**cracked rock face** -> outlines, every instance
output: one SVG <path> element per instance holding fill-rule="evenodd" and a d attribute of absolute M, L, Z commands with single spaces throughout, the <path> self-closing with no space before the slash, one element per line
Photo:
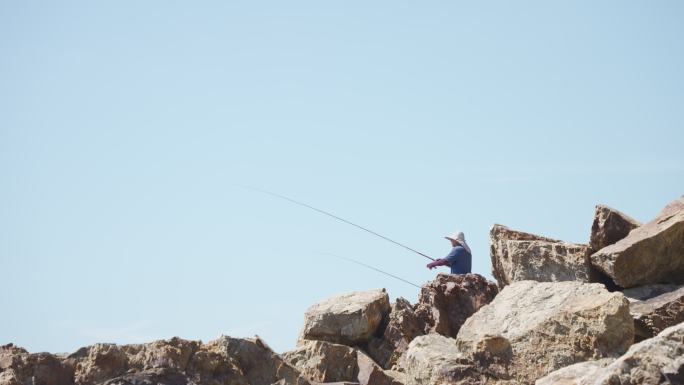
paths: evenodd
<path fill-rule="evenodd" d="M 375 337 L 369 342 L 367 350 L 369 355 L 384 369 L 392 369 L 397 363 L 402 354 L 406 351 L 410 342 L 417 336 L 424 334 L 425 325 L 423 320 L 419 319 L 412 305 L 406 300 L 402 298 L 398 298 L 393 305 L 388 318 L 379 330 L 379 336 Z"/>
<path fill-rule="evenodd" d="M 589 247 L 593 250 L 596 251 L 613 244 L 624 238 L 634 229 L 640 226 L 641 223 L 621 212 L 604 205 L 596 205 L 594 219 L 591 230 Z"/>
<path fill-rule="evenodd" d="M 299 340 L 317 340 L 349 345 L 361 345 L 367 343 L 375 333 L 382 321 L 390 312 L 389 296 L 383 289 L 340 294 L 313 305 L 305 311 L 305 323 Z"/>
<path fill-rule="evenodd" d="M 624 238 L 613 244 L 603 248 L 591 255 L 591 262 L 595 268 L 611 278 L 619 287 L 626 288 L 655 283 L 663 283 L 684 284 L 684 196 L 667 205 L 658 215 L 655 219 L 633 230 Z"/>
<path fill-rule="evenodd" d="M 590 282 L 592 278 L 591 264 L 589 258 L 590 250 L 587 245 L 575 244 L 514 230 L 502 225 L 495 224 L 490 231 L 490 252 L 493 276 L 497 279 L 500 288 L 517 281 L 530 280 L 545 282 L 571 281 Z"/>
<path fill-rule="evenodd" d="M 641 384 L 645 385 L 668 384 L 684 384 L 684 322 L 664 330 L 657 336 L 632 345 L 626 353 L 617 359 L 611 359 L 581 363 L 552 373 L 537 381 L 537 385 L 565 384 L 570 385 L 584 385 Z"/>
<path fill-rule="evenodd" d="M 684 285 L 677 289 L 642 301 L 633 301 L 630 305 L 630 310 L 635 322 L 635 338 L 639 341 L 653 337 L 668 327 L 684 322 Z"/>
<path fill-rule="evenodd" d="M 417 317 L 425 326 L 425 333 L 437 333 L 451 337 L 455 337 L 466 320 L 484 306 L 492 301 L 498 292 L 496 284 L 477 274 L 454 275 L 450 274 L 439 274 L 434 280 L 422 286 L 415 312 Z"/>
<path fill-rule="evenodd" d="M 402 385 L 389 371 L 384 370 L 368 356 L 358 349 L 343 345 L 322 341 L 305 341 L 294 350 L 283 354 L 282 357 L 301 372 L 306 377 L 321 383 L 340 382 L 357 382 L 362 385 Z"/>
<path fill-rule="evenodd" d="M 498 378 L 530 383 L 536 379 L 562 367 L 578 362 L 623 354 L 633 342 L 634 330 L 633 320 L 629 312 L 629 302 L 620 292 L 610 293 L 602 285 L 577 282 L 546 282 L 522 281 L 506 286 L 489 305 L 485 306 L 466 321 L 456 339 L 458 351 L 477 362 L 479 366 Z"/>
<path fill-rule="evenodd" d="M 260 338 L 244 339 L 222 337 L 206 344 L 174 338 L 150 343 L 129 345 L 97 344 L 82 348 L 72 354 L 65 356 L 42 353 L 30 354 L 23 349 L 8 345 L 0 347 L 0 385 L 139 385 L 154 384 L 177 385 L 270 385 L 275 383 L 281 385 L 310 385 L 310 382 L 269 348 Z"/>

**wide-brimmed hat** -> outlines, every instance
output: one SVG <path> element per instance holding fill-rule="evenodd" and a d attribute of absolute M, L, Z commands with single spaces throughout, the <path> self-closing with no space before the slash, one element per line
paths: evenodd
<path fill-rule="evenodd" d="M 455 231 L 453 234 L 445 236 L 446 239 L 456 241 L 468 251 L 468 253 L 471 253 L 471 251 L 465 240 L 464 232 L 460 231 Z"/>

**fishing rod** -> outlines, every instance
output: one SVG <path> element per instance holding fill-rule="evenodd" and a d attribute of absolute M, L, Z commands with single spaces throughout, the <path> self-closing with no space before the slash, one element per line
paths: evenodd
<path fill-rule="evenodd" d="M 432 261 L 435 261 L 435 259 L 427 255 L 407 246 L 371 230 L 361 226 L 328 212 L 317 208 L 305 203 L 296 200 L 286 196 L 261 189 L 249 186 L 240 185 L 240 187 L 250 190 L 260 192 L 281 199 L 285 200 L 300 206 L 305 207 L 353 226 L 379 237 L 424 257 Z"/>
<path fill-rule="evenodd" d="M 348 261 L 365 267 L 374 270 L 383 274 L 391 277 L 421 289 L 420 286 L 402 278 L 389 273 L 372 266 L 368 265 L 364 263 L 351 258 L 345 257 L 330 253 L 326 252 L 321 252 L 321 254 L 327 255 Z"/>

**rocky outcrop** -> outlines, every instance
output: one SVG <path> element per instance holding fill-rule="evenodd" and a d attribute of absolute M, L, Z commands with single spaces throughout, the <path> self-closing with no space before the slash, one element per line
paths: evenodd
<path fill-rule="evenodd" d="M 671 292 L 662 294 L 642 301 L 635 301 L 630 304 L 630 310 L 635 322 L 635 340 L 640 341 L 655 336 L 666 328 L 684 322 L 684 285 L 678 289 Z"/>
<path fill-rule="evenodd" d="M 9 345 L 0 348 L 0 385 L 103 385 L 132 385 L 151 384 L 184 385 L 188 384 L 203 385 L 309 385 L 310 381 L 275 353 L 260 339 L 238 339 L 225 336 L 206 344 L 176 338 L 144 344 L 127 345 L 97 344 L 83 348 L 68 356 L 59 356 L 46 353 L 29 354 L 25 350 Z"/>
<path fill-rule="evenodd" d="M 597 205 L 595 209 L 594 219 L 591 230 L 589 246 L 592 250 L 596 251 L 613 244 L 626 237 L 630 231 L 640 226 L 641 223 L 621 212 L 604 205 Z"/>
<path fill-rule="evenodd" d="M 617 359 L 608 361 L 580 363 L 575 366 L 562 369 L 538 380 L 536 385 L 567 384 L 592 384 L 596 385 L 633 384 L 653 385 L 658 384 L 684 384 L 684 322 L 664 330 L 656 337 L 645 340 L 630 347 L 626 353 Z"/>
<path fill-rule="evenodd" d="M 478 274 L 455 275 L 449 274 L 439 274 L 433 281 L 429 282 L 422 287 L 415 313 L 422 324 L 425 324 L 425 333 L 437 333 L 454 338 L 465 321 L 482 307 L 492 301 L 498 292 L 497 285 Z"/>
<path fill-rule="evenodd" d="M 336 382 L 353 381 L 363 385 L 398 385 L 402 384 L 393 375 L 385 371 L 363 352 L 355 348 L 323 341 L 304 341 L 295 350 L 282 354 L 284 359 L 299 370 L 306 377 L 319 382 Z"/>
<path fill-rule="evenodd" d="M 392 369 L 397 363 L 402 354 L 406 351 L 410 342 L 417 336 L 424 334 L 425 322 L 418 318 L 412 305 L 406 300 L 402 298 L 398 298 L 392 306 L 391 311 L 388 318 L 380 328 L 378 337 L 372 338 L 367 347 L 368 354 L 384 369 Z"/>
<path fill-rule="evenodd" d="M 0 385 L 23 385 L 28 383 L 46 385 L 72 385 L 74 382 L 74 369 L 59 356 L 47 353 L 42 353 L 30 354 L 24 349 L 17 347 L 12 344 L 8 344 L 0 347 Z"/>
<path fill-rule="evenodd" d="M 341 294 L 315 304 L 307 309 L 305 315 L 305 323 L 299 340 L 317 340 L 349 345 L 361 345 L 367 343 L 375 333 L 382 321 L 390 311 L 389 297 L 384 289 Z"/>
<path fill-rule="evenodd" d="M 629 301 L 620 293 L 610 293 L 602 285 L 576 282 L 559 282 L 555 283 L 528 281 L 522 281 L 506 286 L 489 305 L 485 306 L 466 321 L 459 333 L 456 341 L 459 352 L 476 362 L 485 371 L 496 378 L 507 379 L 528 383 L 557 369 L 578 362 L 623 354 L 632 343 L 634 332 L 633 321 L 629 312 Z"/>
<path fill-rule="evenodd" d="M 612 245 L 603 248 L 592 255 L 591 260 L 593 266 L 612 279 L 618 286 L 625 288 L 654 283 L 669 283 L 680 284 L 684 283 L 684 196 L 667 205 L 658 215 L 655 219 L 631 231 L 629 235 Z"/>
<path fill-rule="evenodd" d="M 592 281 L 591 266 L 589 259 L 590 250 L 587 245 L 569 243 L 528 233 L 513 230 L 501 225 L 495 224 L 490 231 L 490 253 L 492 265 L 492 272 L 500 287 L 504 286 L 516 281 L 531 280 L 546 282 L 571 281 L 588 282 Z"/>
<path fill-rule="evenodd" d="M 485 383 L 487 376 L 479 372 L 473 362 L 469 360 L 458 349 L 454 339 L 437 334 L 430 334 L 416 337 L 410 344 L 406 353 L 399 364 L 406 374 L 406 385 L 433 385 L 456 384 Z"/>

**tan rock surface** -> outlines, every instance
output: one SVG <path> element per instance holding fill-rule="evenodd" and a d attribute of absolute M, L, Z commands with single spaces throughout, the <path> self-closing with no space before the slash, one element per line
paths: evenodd
<path fill-rule="evenodd" d="M 614 244 L 603 248 L 590 256 L 593 266 L 612 279 L 618 286 L 626 288 L 655 283 L 665 283 L 684 284 L 684 196 L 667 205 L 653 220 L 631 231 L 628 236 Z"/>
<path fill-rule="evenodd" d="M 592 281 L 592 272 L 589 258 L 590 248 L 586 245 L 569 243 L 529 233 L 513 230 L 505 226 L 494 224 L 490 231 L 490 253 L 492 264 L 492 272 L 501 287 L 517 281 L 532 280 L 543 282 L 573 281 L 588 282 Z"/>
<path fill-rule="evenodd" d="M 532 383 L 536 379 L 562 367 L 582 361 L 620 355 L 633 343 L 634 327 L 629 311 L 629 302 L 620 292 L 610 293 L 602 285 L 577 282 L 546 282 L 522 281 L 506 286 L 489 305 L 485 306 L 465 322 L 457 337 L 458 350 L 475 361 L 484 369 L 501 378 L 509 378 L 525 383 Z"/>
<path fill-rule="evenodd" d="M 537 385 L 560 384 L 553 379 L 563 378 L 562 384 L 593 385 L 611 385 L 615 384 L 630 385 L 684 384 L 684 322 L 665 330 L 655 337 L 633 345 L 629 349 L 625 354 L 606 365 L 605 362 L 580 364 L 578 368 L 566 368 L 538 380 Z M 584 373 L 577 369 L 585 369 Z"/>
<path fill-rule="evenodd" d="M 406 300 L 402 298 L 398 298 L 393 305 L 388 318 L 382 326 L 379 331 L 380 336 L 372 338 L 367 347 L 368 354 L 384 369 L 390 369 L 395 366 L 400 357 L 407 349 L 409 344 L 416 336 L 424 334 L 424 321 L 420 320 L 416 314 L 411 304 Z"/>
<path fill-rule="evenodd" d="M 390 313 L 389 295 L 383 289 L 359 292 L 345 293 L 327 299 L 313 305 L 306 310 L 304 327 L 301 334 L 301 340 L 319 340 L 348 345 L 359 345 L 367 343 L 375 333 L 384 317 Z"/>

